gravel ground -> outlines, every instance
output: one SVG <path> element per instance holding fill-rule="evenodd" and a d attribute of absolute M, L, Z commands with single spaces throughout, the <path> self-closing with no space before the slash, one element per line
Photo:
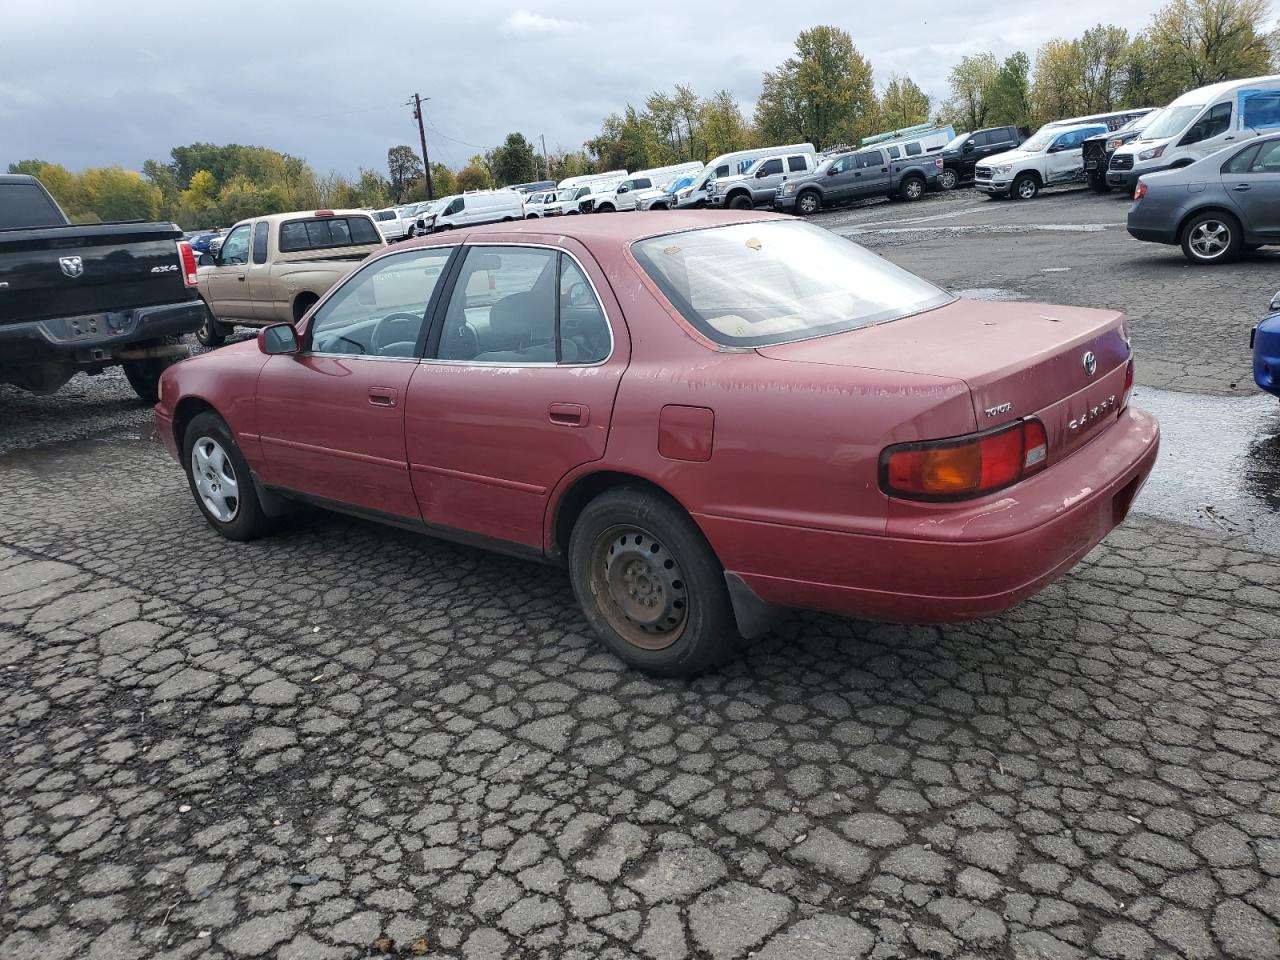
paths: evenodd
<path fill-rule="evenodd" d="M 223 542 L 208 530 L 122 379 L 108 374 L 47 399 L 0 392 L 4 420 L 0 477 L 0 958 L 377 957 L 382 956 L 821 960 L 931 956 L 1033 958 L 1280 957 L 1280 565 L 1233 538 L 1136 515 L 1066 578 L 998 620 L 948 628 L 906 628 L 800 614 L 728 668 L 692 681 L 656 681 L 626 670 L 589 637 L 562 572 L 322 513 L 304 512 L 277 537 L 247 545 Z M 910 206 L 879 204 L 821 217 L 830 226 L 949 286 L 1125 309 L 1134 317 L 1142 383 L 1225 394 L 1238 373 L 1235 343 L 1276 282 L 1264 263 L 1188 273 L 1174 252 L 1125 238 L 1122 201 L 1053 193 L 1031 204 L 993 204 L 965 190 Z M 1101 222 L 1096 232 L 1045 228 Z M 933 223 L 924 234 L 882 232 Z M 941 213 L 941 221 L 886 223 Z"/>

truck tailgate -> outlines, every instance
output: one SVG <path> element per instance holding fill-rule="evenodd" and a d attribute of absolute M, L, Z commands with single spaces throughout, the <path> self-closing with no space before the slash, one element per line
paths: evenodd
<path fill-rule="evenodd" d="M 129 310 L 133 308 L 181 302 L 195 298 L 195 292 L 185 286 L 176 243 L 182 234 L 172 223 L 133 223 L 77 224 L 64 226 L 0 230 L 0 324 Z"/>

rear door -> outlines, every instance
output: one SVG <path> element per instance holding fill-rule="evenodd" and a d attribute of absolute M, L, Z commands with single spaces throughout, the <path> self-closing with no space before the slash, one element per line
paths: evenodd
<path fill-rule="evenodd" d="M 252 223 L 246 222 L 236 226 L 226 237 L 215 259 L 215 265 L 209 268 L 207 287 L 209 306 L 218 319 L 250 322 L 254 317 L 247 279 L 250 254 Z"/>
<path fill-rule="evenodd" d="M 1260 237 L 1273 241 L 1280 239 L 1280 139 L 1272 139 L 1250 146 L 1224 165 L 1222 179 L 1224 189 L 1235 204 L 1247 228 Z"/>
<path fill-rule="evenodd" d="M 578 242 L 564 238 L 562 247 L 523 244 L 516 235 L 493 237 L 489 244 L 469 244 L 433 330 L 427 356 L 410 383 L 405 427 L 412 480 L 422 515 L 429 524 L 540 549 L 545 514 L 551 493 L 571 469 L 603 457 L 618 384 L 629 359 L 629 342 L 617 303 L 598 264 Z"/>
<path fill-rule="evenodd" d="M 405 452 L 404 417 L 406 394 L 416 365 L 424 326 L 437 287 L 455 247 L 435 245 L 379 258 L 353 275 L 313 313 L 300 337 L 303 346 L 299 354 L 269 357 L 259 378 L 256 408 L 269 483 L 330 503 L 393 517 L 419 519 Z"/>

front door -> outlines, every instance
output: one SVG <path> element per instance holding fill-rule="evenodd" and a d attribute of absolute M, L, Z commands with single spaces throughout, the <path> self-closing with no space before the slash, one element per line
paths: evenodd
<path fill-rule="evenodd" d="M 254 318 L 247 280 L 247 270 L 249 258 L 251 224 L 245 223 L 237 226 L 227 235 L 217 255 L 215 266 L 209 269 L 207 289 L 210 308 L 218 319 L 248 321 Z"/>
<path fill-rule="evenodd" d="M 272 297 L 271 271 L 268 261 L 268 241 L 269 225 L 267 221 L 263 220 L 254 224 L 251 239 L 250 259 L 246 269 L 248 289 L 252 318 L 262 323 L 269 323 L 275 319 L 274 306 Z"/>
<path fill-rule="evenodd" d="M 890 172 L 883 153 L 878 149 L 859 152 L 854 158 L 856 162 L 857 191 L 859 195 L 876 195 L 889 193 Z"/>
<path fill-rule="evenodd" d="M 418 363 L 421 336 L 433 294 L 455 247 L 429 247 L 378 258 L 350 278 L 315 312 L 300 337 L 302 348 L 298 355 L 272 356 L 260 375 L 257 402 L 258 423 L 270 484 L 329 501 L 388 515 L 416 519 L 420 517 L 409 476 L 404 437 L 404 410 L 411 378 Z"/>
<path fill-rule="evenodd" d="M 424 519 L 430 524 L 539 549 L 543 544 L 543 525 L 550 494 L 571 469 L 603 457 L 618 383 L 629 359 L 629 346 L 620 311 L 602 272 L 581 244 L 565 239 L 563 252 L 552 247 L 504 245 L 496 238 L 492 244 L 469 246 L 432 337 L 436 342 L 410 382 L 405 428 L 412 481 Z"/>
<path fill-rule="evenodd" d="M 1046 182 L 1051 184 L 1069 181 L 1075 179 L 1083 169 L 1083 139 L 1093 132 L 1075 131 L 1069 133 L 1061 134 L 1049 148 L 1047 155 L 1046 166 L 1047 173 Z"/>
<path fill-rule="evenodd" d="M 1272 139 L 1248 147 L 1225 165 L 1222 177 L 1223 188 L 1239 210 L 1243 221 L 1252 232 L 1271 241 L 1280 240 L 1280 139 Z"/>
<path fill-rule="evenodd" d="M 824 194 L 828 202 L 836 202 L 846 200 L 856 195 L 856 188 L 858 172 L 855 156 L 851 154 L 836 159 L 827 170 L 825 181 L 823 185 Z"/>

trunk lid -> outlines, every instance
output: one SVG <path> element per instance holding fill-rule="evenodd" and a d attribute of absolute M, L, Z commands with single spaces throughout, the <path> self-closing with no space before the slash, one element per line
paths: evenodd
<path fill-rule="evenodd" d="M 176 243 L 182 236 L 176 225 L 162 223 L 85 224 L 0 231 L 0 271 L 8 285 L 0 294 L 0 324 L 123 311 L 138 307 L 180 302 L 194 298 L 195 293 L 185 286 Z M 79 273 L 73 258 L 79 258 Z"/>
<path fill-rule="evenodd" d="M 1117 418 L 1123 397 L 1125 367 L 1130 354 L 1122 316 L 1119 312 L 1038 304 L 960 300 L 938 309 L 876 326 L 801 342 L 757 348 L 761 355 L 779 360 L 837 365 L 963 379 L 972 397 L 975 430 L 984 430 L 1033 414 L 1045 424 L 1051 459 L 1065 455 L 1098 434 L 1099 428 Z M 1094 356 L 1093 373 L 1087 371 L 1086 354 Z"/>

